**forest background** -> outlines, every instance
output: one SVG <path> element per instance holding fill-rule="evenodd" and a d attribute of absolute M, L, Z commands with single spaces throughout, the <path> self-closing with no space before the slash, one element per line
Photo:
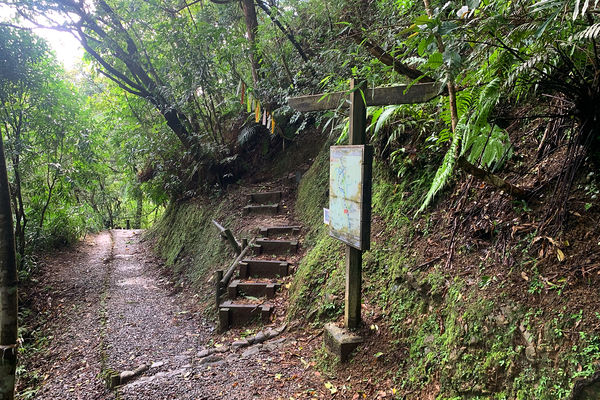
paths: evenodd
<path fill-rule="evenodd" d="M 376 146 L 378 169 L 391 185 L 389 196 L 402 196 L 380 212 L 393 220 L 428 214 L 442 192 L 454 199 L 448 217 L 450 244 L 444 258 L 449 268 L 455 253 L 454 238 L 458 231 L 498 243 L 510 235 L 528 242 L 524 249 L 563 264 L 574 219 L 585 215 L 594 221 L 600 189 L 596 177 L 600 155 L 600 60 L 597 40 L 600 34 L 598 1 L 577 0 L 429 2 L 404 0 L 338 1 L 251 0 L 175 1 L 49 1 L 9 0 L 0 3 L 14 11 L 14 17 L 0 23 L 0 130 L 4 139 L 14 217 L 18 268 L 23 281 L 36 269 L 36 252 L 75 242 L 88 232 L 130 224 L 135 228 L 152 226 L 169 204 L 201 196 L 216 198 L 224 194 L 229 184 L 238 182 L 282 140 L 292 141 L 316 127 L 328 142 L 343 141 L 348 129 L 344 106 L 326 113 L 298 114 L 287 105 L 288 96 L 347 90 L 349 78 L 365 79 L 368 88 L 420 82 L 438 82 L 440 95 L 427 104 L 368 108 L 370 141 Z M 594 282 L 600 268 L 597 258 L 582 254 L 582 260 L 549 277 L 541 275 L 537 261 L 527 267 L 527 291 L 536 294 Z M 73 34 L 87 52 L 77 70 L 65 72 L 46 42 L 31 31 L 31 26 L 50 27 Z M 477 199 L 500 215 L 507 206 L 520 223 L 480 218 L 469 206 L 481 180 L 493 189 L 502 189 L 509 197 Z M 568 378 L 593 375 L 597 351 L 593 358 Z M 258 152 L 252 143 L 266 136 L 273 145 Z M 256 122 L 263 114 L 272 120 L 267 131 Z M 493 284 L 493 276 L 481 273 L 480 287 Z M 598 336 L 584 338 L 588 346 L 598 346 Z M 599 325 L 592 315 L 588 326 Z"/>

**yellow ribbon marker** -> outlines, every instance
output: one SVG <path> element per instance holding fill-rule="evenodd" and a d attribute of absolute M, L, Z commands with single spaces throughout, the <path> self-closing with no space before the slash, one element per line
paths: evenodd
<path fill-rule="evenodd" d="M 256 104 L 255 115 L 255 122 L 258 123 L 260 122 L 260 104 L 257 100 Z"/>
<path fill-rule="evenodd" d="M 275 120 L 276 119 L 272 118 L 271 127 L 271 134 L 274 134 L 275 130 Z"/>

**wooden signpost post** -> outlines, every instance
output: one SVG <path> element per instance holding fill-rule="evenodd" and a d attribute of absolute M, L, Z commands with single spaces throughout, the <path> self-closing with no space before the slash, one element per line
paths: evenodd
<path fill-rule="evenodd" d="M 358 206 L 361 210 L 359 217 L 360 224 L 357 235 L 362 239 L 359 243 L 347 240 L 331 227 L 337 214 L 349 212 L 347 205 L 345 210 L 335 210 L 331 207 L 341 207 L 339 202 L 333 203 L 335 188 L 331 189 L 331 182 L 338 182 L 330 176 L 330 202 L 331 234 L 346 243 L 346 273 L 344 330 L 332 325 L 326 326 L 325 342 L 328 348 L 338 355 L 342 361 L 347 360 L 353 349 L 362 341 L 360 337 L 347 330 L 359 328 L 361 317 L 362 253 L 362 251 L 370 248 L 371 186 L 372 175 L 371 171 L 372 151 L 367 145 L 366 130 L 366 107 L 372 105 L 411 104 L 428 102 L 439 94 L 439 86 L 433 83 L 397 86 L 384 88 L 366 89 L 363 82 L 358 83 L 353 79 L 350 86 L 350 94 L 339 92 L 324 96 L 323 94 L 297 97 L 288 99 L 289 105 L 299 111 L 318 111 L 338 108 L 341 101 L 348 101 L 350 108 L 349 146 L 344 147 L 363 146 L 362 158 L 358 158 L 363 164 L 357 190 L 361 192 Z M 333 164 L 333 149 L 331 161 Z"/>

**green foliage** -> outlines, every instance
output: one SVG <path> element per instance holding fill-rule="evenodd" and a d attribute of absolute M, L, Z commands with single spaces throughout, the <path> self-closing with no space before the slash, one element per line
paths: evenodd
<path fill-rule="evenodd" d="M 373 189 L 373 213 L 382 219 L 383 233 L 363 257 L 363 293 L 365 302 L 380 309 L 392 334 L 394 346 L 406 356 L 391 371 L 398 388 L 411 393 L 420 393 L 435 381 L 440 388 L 439 399 L 477 398 L 482 399 L 567 399 L 576 376 L 589 376 L 595 372 L 600 354 L 597 350 L 599 341 L 596 334 L 576 330 L 584 316 L 580 313 L 570 314 L 560 310 L 547 310 L 512 303 L 509 298 L 503 296 L 491 298 L 485 294 L 492 285 L 498 285 L 498 280 L 482 274 L 478 285 L 455 277 L 438 263 L 424 271 L 415 270 L 415 251 L 412 245 L 415 235 L 428 237 L 427 217 L 413 218 L 414 211 L 420 206 L 423 194 L 427 191 L 433 170 L 409 170 L 399 182 L 386 178 L 386 164 L 378 159 L 375 169 L 376 180 Z M 293 318 L 301 318 L 309 322 L 339 319 L 343 308 L 344 247 L 321 228 L 320 205 L 311 204 L 314 216 L 304 221 L 317 232 L 316 243 L 309 251 L 299 267 L 290 290 L 290 311 Z M 316 190 L 324 181 L 326 161 L 318 159 L 309 173 L 304 178 L 302 190 Z M 314 359 L 323 374 L 331 373 L 331 361 L 323 352 L 318 352 Z M 296 207 L 307 210 L 305 202 L 311 202 L 310 196 L 303 196 Z M 540 295 L 532 282 L 533 296 Z"/>
<path fill-rule="evenodd" d="M 329 144 L 325 143 L 309 170 L 304 176 L 300 184 L 295 209 L 305 225 L 310 228 L 305 240 L 306 245 L 315 245 L 302 260 L 295 275 L 290 291 L 290 305 L 289 314 L 290 318 L 303 318 L 311 320 L 339 315 L 343 310 L 343 284 L 344 272 L 342 246 L 338 241 L 330 237 L 327 228 L 323 223 L 322 208 L 328 206 L 329 168 Z"/>
<path fill-rule="evenodd" d="M 444 157 L 442 164 L 437 170 L 430 188 L 426 195 L 422 205 L 417 212 L 422 212 L 432 201 L 434 197 L 448 182 L 452 174 L 457 158 L 457 154 L 461 137 L 457 133 L 454 137 L 449 149 Z"/>
<path fill-rule="evenodd" d="M 268 14 L 259 9 L 256 41 L 248 42 L 243 15 L 237 3 L 191 2 L 98 1 L 95 8 L 77 9 L 77 4 L 52 1 L 9 0 L 24 15 L 34 18 L 70 13 L 65 23 L 87 42 L 89 54 L 76 83 L 72 83 L 47 53 L 47 46 L 27 32 L 2 27 L 0 45 L 2 113 L 1 129 L 7 140 L 12 182 L 21 176 L 19 219 L 27 245 L 55 246 L 75 240 L 88 230 L 124 225 L 124 220 L 142 214 L 141 226 L 149 226 L 169 200 L 173 201 L 151 233 L 168 267 L 202 285 L 208 273 L 224 263 L 219 255 L 226 250 L 209 221 L 216 217 L 231 222 L 218 198 L 190 203 L 176 202 L 202 192 L 221 193 L 216 185 L 229 171 L 219 170 L 255 132 L 238 130 L 248 118 L 236 92 L 242 79 L 264 106 L 277 109 L 283 136 L 291 140 L 313 122 L 343 142 L 349 129 L 344 103 L 335 111 L 302 116 L 285 106 L 287 96 L 347 90 L 349 77 L 365 79 L 369 88 L 433 79 L 443 87 L 453 81 L 459 90 L 456 97 L 457 125 L 453 133 L 450 106 L 444 95 L 426 105 L 393 105 L 369 108 L 371 140 L 378 150 L 377 179 L 373 189 L 373 211 L 383 219 L 380 241 L 364 256 L 365 294 L 385 312 L 399 349 L 406 350 L 407 358 L 397 366 L 397 379 L 407 391 L 418 392 L 434 377 L 439 378 L 440 398 L 565 398 L 574 376 L 590 376 L 598 357 L 598 337 L 578 330 L 576 319 L 557 313 L 547 333 L 536 309 L 507 310 L 501 299 L 485 299 L 484 292 L 498 281 L 492 276 L 478 276 L 474 283 L 452 277 L 438 265 L 415 273 L 415 251 L 410 244 L 415 237 L 427 237 L 434 226 L 425 218 L 416 218 L 452 180 L 456 161 L 459 156 L 487 170 L 499 172 L 512 155 L 512 145 L 497 114 L 536 93 L 563 96 L 569 113 L 588 130 L 577 142 L 598 148 L 598 103 L 598 39 L 600 32 L 596 1 L 576 0 L 432 2 L 431 16 L 425 14 L 422 2 L 409 0 L 383 1 L 279 1 Z M 299 267 L 291 289 L 291 314 L 311 321 L 338 318 L 343 307 L 343 248 L 322 225 L 322 208 L 327 206 L 328 154 L 325 147 L 301 182 L 296 208 L 304 224 L 311 228 L 305 244 L 313 246 Z M 520 326 L 537 337 L 542 350 L 533 362 Z M 543 283 L 540 271 L 533 268 L 528 295 L 540 296 Z M 411 80 L 395 72 L 400 61 L 422 77 Z M 252 53 L 260 63 L 255 83 L 248 55 Z M 393 61 L 384 64 L 373 54 L 378 47 Z M 302 59 L 290 36 L 306 51 L 309 61 Z M 83 13 L 82 26 L 68 25 Z M 22 130 L 11 121 L 23 115 Z"/>
<path fill-rule="evenodd" d="M 111 88 L 104 80 L 89 81 L 83 78 L 75 82 L 59 66 L 44 41 L 29 32 L 0 26 L 1 45 L 0 66 L 11 70 L 0 83 L 0 133 L 4 136 L 15 222 L 18 257 L 22 274 L 27 275 L 35 265 L 33 252 L 43 249 L 55 248 L 73 243 L 90 231 L 126 225 L 124 219 L 133 216 L 136 205 L 131 203 L 131 198 L 144 196 L 142 188 L 136 181 L 136 172 L 144 160 L 142 155 L 144 143 L 141 130 L 126 103 L 116 112 L 113 104 L 120 100 L 125 102 L 126 98 L 109 91 L 111 99 L 98 93 L 98 87 Z M 156 196 L 145 202 L 142 219 L 148 224 L 158 215 L 160 205 L 166 201 L 162 188 L 163 197 Z"/>

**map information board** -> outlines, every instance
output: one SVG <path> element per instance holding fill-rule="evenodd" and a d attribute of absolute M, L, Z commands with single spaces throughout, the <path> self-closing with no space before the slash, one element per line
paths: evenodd
<path fill-rule="evenodd" d="M 329 199 L 330 235 L 359 250 L 368 250 L 370 246 L 371 192 L 372 147 L 365 145 L 350 145 L 346 146 L 331 146 L 330 151 L 330 182 Z"/>

